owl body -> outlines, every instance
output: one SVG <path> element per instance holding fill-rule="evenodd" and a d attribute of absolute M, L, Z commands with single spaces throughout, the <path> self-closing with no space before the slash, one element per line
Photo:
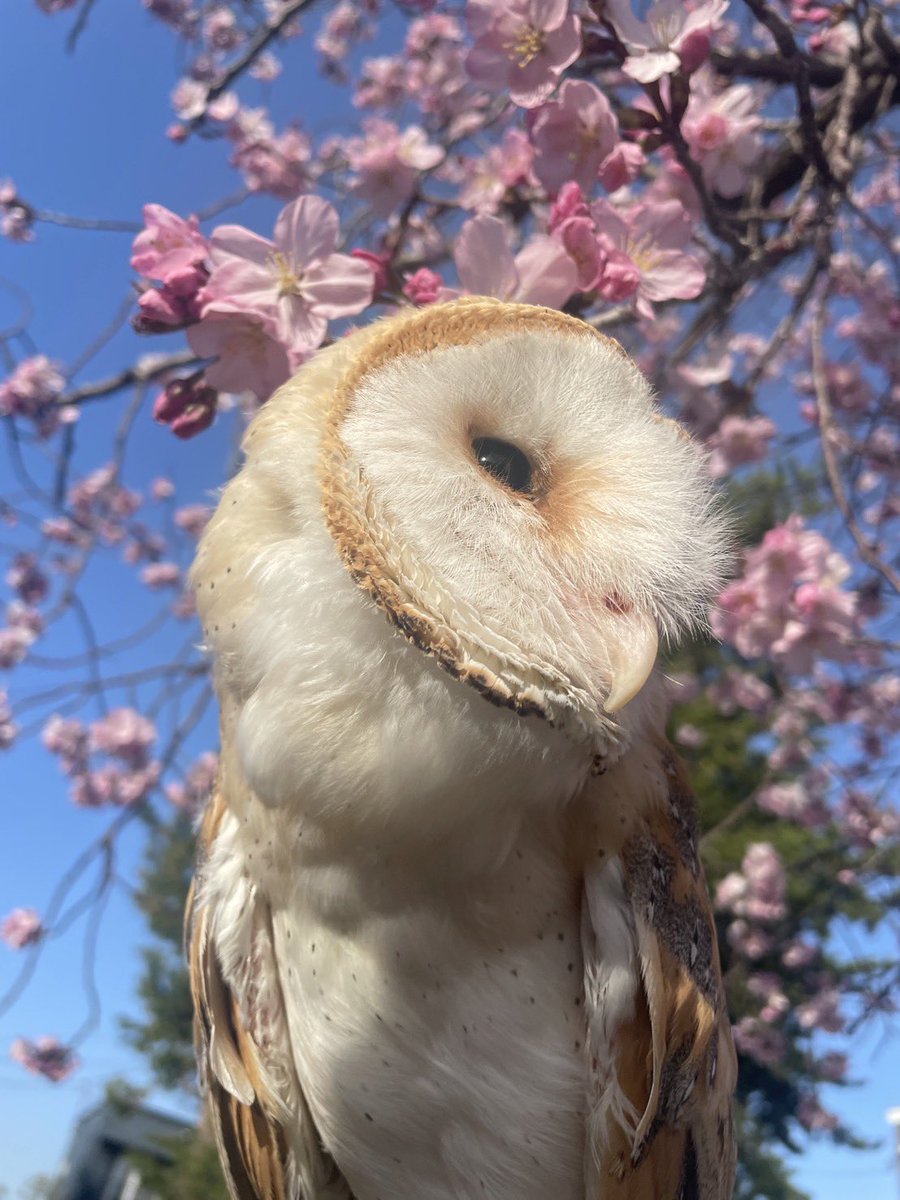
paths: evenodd
<path fill-rule="evenodd" d="M 198 1041 L 226 1175 L 235 1197 L 310 1200 L 443 1200 L 458 1197 L 579 1200 L 717 1200 L 728 1195 L 733 1164 L 729 1102 L 734 1066 L 690 797 L 681 771 L 662 736 L 663 704 L 652 670 L 657 637 L 691 621 L 718 578 L 721 529 L 712 516 L 700 458 L 679 431 L 656 412 L 640 374 L 617 347 L 561 313 L 488 301 L 442 306 L 354 334 L 315 359 L 255 419 L 244 442 L 248 463 L 226 489 L 202 544 L 194 576 L 205 632 L 214 653 L 222 719 L 222 776 L 203 825 L 203 855 L 189 915 Z"/>

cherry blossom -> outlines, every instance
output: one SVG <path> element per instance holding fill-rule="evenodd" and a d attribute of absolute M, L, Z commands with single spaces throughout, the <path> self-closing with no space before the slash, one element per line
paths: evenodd
<path fill-rule="evenodd" d="M 309 195 L 300 197 L 281 212 L 276 224 L 274 241 L 269 241 L 240 226 L 221 226 L 212 234 L 210 255 L 214 266 L 210 279 L 202 294 L 203 314 L 249 315 L 261 318 L 265 329 L 287 349 L 301 353 L 316 348 L 324 338 L 328 320 L 355 314 L 372 301 L 373 275 L 364 263 L 335 251 L 339 234 L 338 217 L 333 207 L 318 196 Z"/>
<path fill-rule="evenodd" d="M 185 436 L 190 436 L 211 424 L 215 409 L 216 398 L 214 389 L 233 393 L 252 392 L 261 403 L 290 377 L 293 365 L 299 365 L 303 354 L 292 355 L 272 334 L 266 321 L 250 313 L 237 316 L 213 315 L 193 326 L 187 331 L 188 342 L 197 355 L 215 360 L 205 368 L 203 375 L 207 386 L 202 391 L 203 400 L 197 412 L 197 424 L 193 423 Z M 176 426 L 181 410 L 176 408 L 172 424 L 173 432 L 180 433 Z"/>
<path fill-rule="evenodd" d="M 746 851 L 740 872 L 733 872 L 723 878 L 716 891 L 716 903 L 719 907 L 756 921 L 776 921 L 784 915 L 785 878 L 783 867 L 777 852 L 770 843 L 752 843 Z"/>
<path fill-rule="evenodd" d="M 492 216 L 479 216 L 464 223 L 456 242 L 454 258 L 464 292 L 556 307 L 560 307 L 576 288 L 576 268 L 561 245 L 553 238 L 540 236 L 533 239 L 514 257 L 509 244 L 509 237 L 503 222 Z"/>
<path fill-rule="evenodd" d="M 77 410 L 58 404 L 66 384 L 60 363 L 51 360 L 43 355 L 35 355 L 20 362 L 13 372 L 0 385 L 0 416 L 25 416 L 33 422 L 40 437 L 45 438 L 55 432 L 61 422 L 70 423 L 77 419 Z"/>
<path fill-rule="evenodd" d="M 513 102 L 525 108 L 533 108 L 545 101 L 553 91 L 562 71 L 574 61 L 581 49 L 580 23 L 578 17 L 570 13 L 567 0 L 467 0 L 466 17 L 475 42 L 466 59 L 466 69 L 473 80 L 490 91 L 508 91 Z"/>
<path fill-rule="evenodd" d="M 134 768 L 146 766 L 150 747 L 157 736 L 153 723 L 132 708 L 119 708 L 110 711 L 105 717 L 93 723 L 90 730 L 90 748 L 116 757 Z"/>
<path fill-rule="evenodd" d="M 819 656 L 842 659 L 852 655 L 852 642 L 859 629 L 855 594 L 841 589 L 850 571 L 849 565 L 816 530 L 806 529 L 802 517 L 795 516 L 766 534 L 761 545 L 747 552 L 743 576 L 727 587 L 719 597 L 718 608 L 712 613 L 712 626 L 717 635 L 731 641 L 746 658 L 769 653 L 781 658 L 791 670 L 809 674 Z"/>
<path fill-rule="evenodd" d="M 675 298 L 689 299 L 699 295 L 705 281 L 705 272 L 699 260 L 682 249 L 688 240 L 690 225 L 685 210 L 675 201 L 649 206 L 636 204 L 627 209 L 616 209 L 608 201 L 598 200 L 590 208 L 604 257 L 604 264 L 597 286 L 599 292 L 608 299 L 617 301 L 633 297 L 638 313 L 650 319 L 653 315 L 652 302 Z"/>
<path fill-rule="evenodd" d="M 607 0 L 606 13 L 629 52 L 621 69 L 640 83 L 652 83 L 665 74 L 672 73 L 685 65 L 690 69 L 702 59 L 704 49 L 708 50 L 710 32 L 718 27 L 728 6 L 728 0 L 703 0 L 690 8 L 680 0 L 654 0 L 643 22 L 634 16 L 629 0 Z"/>
<path fill-rule="evenodd" d="M 575 181 L 586 191 L 592 188 L 604 161 L 615 149 L 619 141 L 619 127 L 608 100 L 594 85 L 586 81 L 567 80 L 562 83 L 557 96 L 531 113 L 530 136 L 535 149 L 534 172 L 549 194 L 555 195 L 566 182 Z"/>
<path fill-rule="evenodd" d="M 769 417 L 759 416 L 748 418 L 737 416 L 725 416 L 713 435 L 708 439 L 707 444 L 712 453 L 708 461 L 709 472 L 715 478 L 726 477 L 735 467 L 764 460 L 769 451 L 769 444 L 776 433 L 775 423 Z"/>
<path fill-rule="evenodd" d="M 348 140 L 343 146 L 353 174 L 352 190 L 356 196 L 364 201 L 375 216 L 385 217 L 413 193 L 420 180 L 420 174 L 433 168 L 443 159 L 444 153 L 440 146 L 428 142 L 426 133 L 419 126 L 411 126 L 402 131 L 392 122 L 377 118 L 371 118 L 364 122 L 365 137 Z"/>
<path fill-rule="evenodd" d="M 290 126 L 278 134 L 265 109 L 250 109 L 242 108 L 236 114 L 228 129 L 228 135 L 234 145 L 231 162 L 240 171 L 251 190 L 269 193 L 281 199 L 289 200 L 308 190 L 312 184 L 311 167 L 311 146 L 308 136 L 297 126 Z"/>
<path fill-rule="evenodd" d="M 714 89 L 711 72 L 701 71 L 692 77 L 690 99 L 682 123 L 682 131 L 694 159 L 699 163 L 706 185 L 726 198 L 741 194 L 746 187 L 761 150 L 760 119 L 757 111 L 758 97 L 750 87 L 739 84 L 724 91 Z"/>
<path fill-rule="evenodd" d="M 26 908 L 16 908 L 6 916 L 0 925 L 0 936 L 12 949 L 21 949 L 39 940 L 44 935 L 44 927 L 38 914 L 34 909 Z"/>
<path fill-rule="evenodd" d="M 52 1036 L 42 1036 L 35 1040 L 20 1038 L 14 1040 L 10 1048 L 10 1057 L 31 1073 L 40 1075 L 54 1083 L 64 1080 L 78 1067 L 79 1061 L 73 1050 Z"/>
<path fill-rule="evenodd" d="M 510 189 L 521 183 L 527 183 L 532 177 L 532 165 L 534 158 L 534 151 L 526 135 L 521 130 L 511 129 L 506 131 L 500 144 L 491 147 L 485 155 L 465 159 L 461 165 L 461 172 L 465 182 L 459 194 L 459 202 L 464 208 L 477 212 L 494 213 Z"/>
<path fill-rule="evenodd" d="M 169 783 L 165 789 L 165 793 L 170 802 L 176 807 L 192 813 L 198 812 L 206 801 L 215 783 L 219 767 L 219 758 L 217 754 L 206 751 L 188 768 L 183 781 Z"/>
<path fill-rule="evenodd" d="M 13 717 L 13 712 L 7 693 L 4 689 L 0 689 L 0 751 L 9 748 L 14 741 L 19 731 Z"/>

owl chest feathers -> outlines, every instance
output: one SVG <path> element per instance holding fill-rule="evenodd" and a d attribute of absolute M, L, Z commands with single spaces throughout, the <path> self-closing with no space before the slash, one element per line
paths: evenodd
<path fill-rule="evenodd" d="M 293 870 L 283 875 L 272 860 L 261 883 L 270 897 L 273 937 L 295 1070 L 306 1083 L 307 1101 L 324 1146 L 339 1163 L 357 1200 L 421 1200 L 485 1194 L 499 1199 L 582 1198 L 586 1085 L 579 885 L 551 828 L 525 821 L 498 865 L 487 875 L 454 870 L 452 857 L 412 864 L 379 847 L 364 860 L 330 858 L 321 847 L 298 855 Z"/>

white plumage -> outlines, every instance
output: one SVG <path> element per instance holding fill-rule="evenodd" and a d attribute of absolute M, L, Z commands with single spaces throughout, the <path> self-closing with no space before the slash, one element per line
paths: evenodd
<path fill-rule="evenodd" d="M 200 548 L 194 576 L 206 636 L 214 655 L 222 713 L 223 772 L 209 813 L 190 920 L 199 1048 L 227 1174 L 235 1196 L 413 1200 L 727 1196 L 733 1167 L 729 1103 L 734 1067 L 708 905 L 694 845 L 692 805 L 673 755 L 662 740 L 663 704 L 651 672 L 658 630 L 670 637 L 699 620 L 721 576 L 723 529 L 711 505 L 701 457 L 685 435 L 657 412 L 641 374 L 616 345 L 575 320 L 547 310 L 471 299 L 397 317 L 346 338 L 313 359 L 256 417 L 245 440 L 246 464 L 224 494 Z M 484 438 L 515 447 L 529 462 L 528 487 L 515 490 L 476 461 Z"/>

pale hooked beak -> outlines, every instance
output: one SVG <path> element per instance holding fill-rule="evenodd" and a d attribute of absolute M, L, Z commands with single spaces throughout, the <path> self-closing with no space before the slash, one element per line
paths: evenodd
<path fill-rule="evenodd" d="M 608 679 L 609 690 L 602 704 L 603 710 L 609 714 L 617 712 L 637 695 L 653 670 L 658 650 L 658 633 L 655 619 L 614 593 L 588 595 L 572 588 L 561 596 L 566 612 L 581 640 L 587 656 L 586 664 L 596 692 L 601 692 Z"/>
<path fill-rule="evenodd" d="M 613 713 L 625 706 L 642 688 L 654 667 L 658 650 L 658 634 L 655 621 L 647 614 L 632 610 L 628 612 L 615 612 L 608 626 L 611 635 L 607 649 L 611 671 L 611 687 L 604 703 L 605 712 Z"/>

